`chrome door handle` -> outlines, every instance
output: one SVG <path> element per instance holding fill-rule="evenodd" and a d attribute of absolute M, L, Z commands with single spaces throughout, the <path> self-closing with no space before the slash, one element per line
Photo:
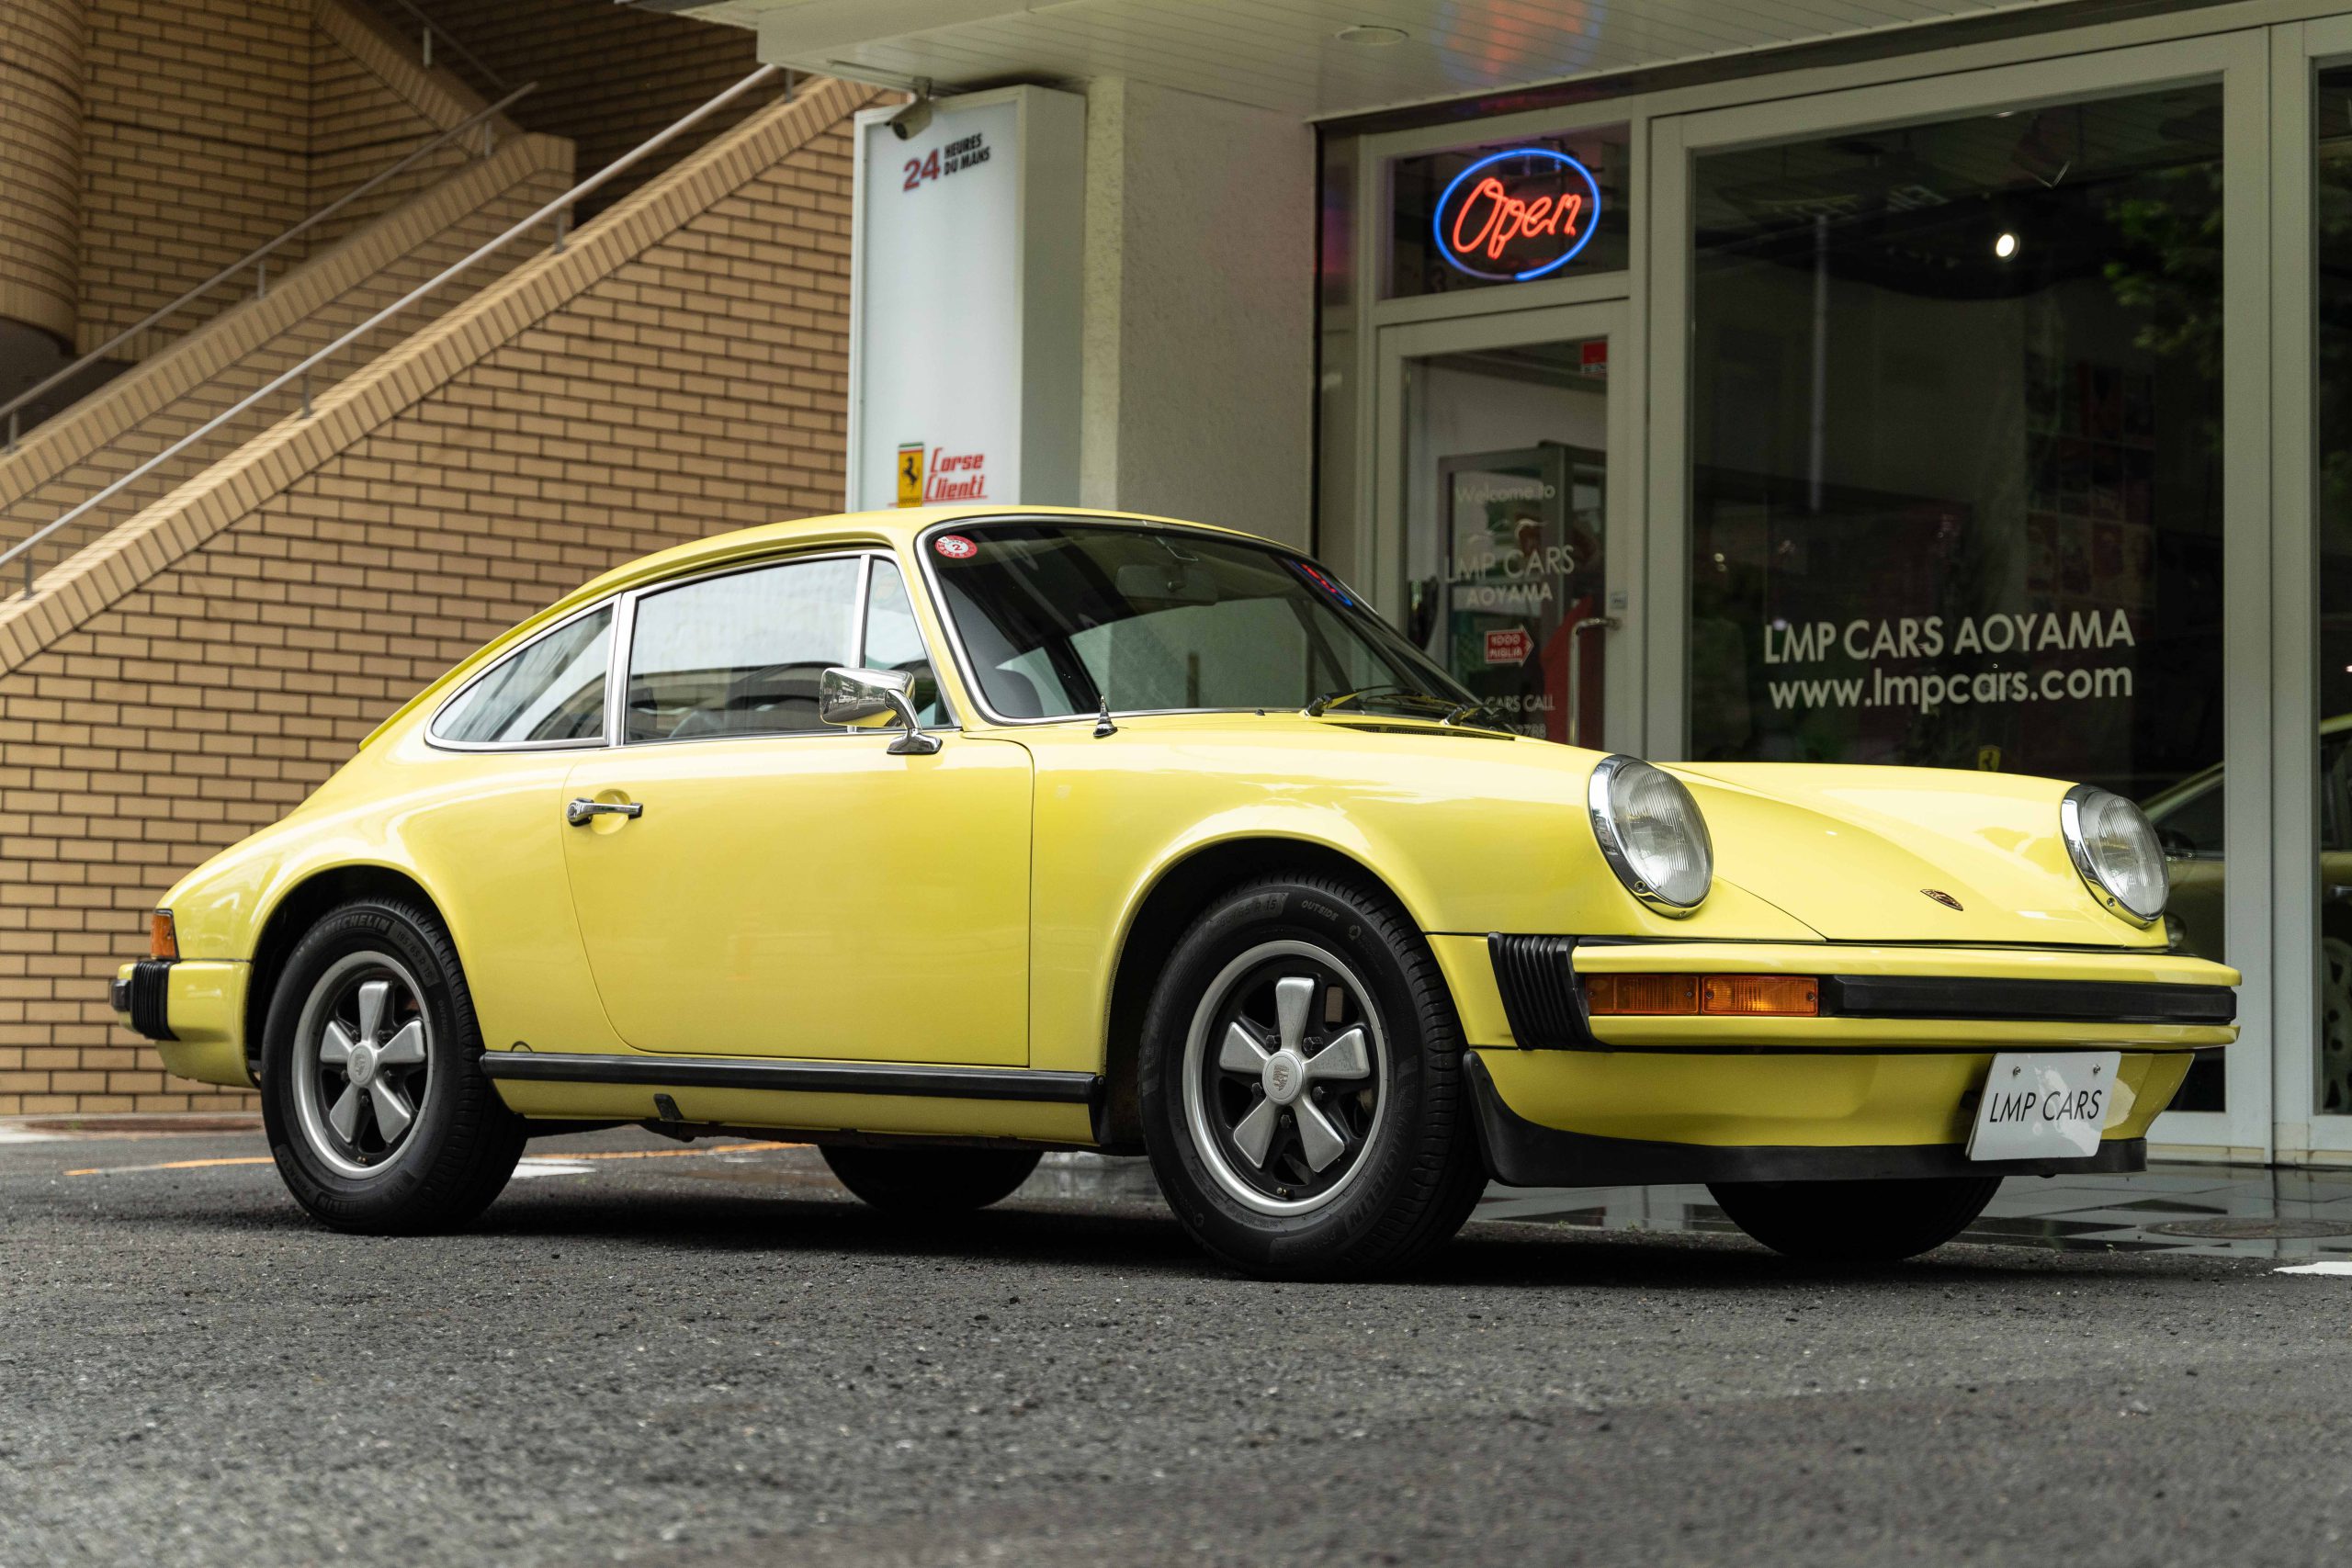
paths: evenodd
<path fill-rule="evenodd" d="M 1581 715 L 1580 651 L 1586 635 L 1594 632 L 1607 633 L 1620 626 L 1622 620 L 1614 615 L 1588 616 L 1570 629 L 1567 668 L 1566 678 L 1567 716 L 1566 743 L 1571 746 L 1580 745 Z"/>
<path fill-rule="evenodd" d="M 585 798 L 575 798 L 568 803 L 564 814 L 567 824 L 573 827 L 584 826 L 596 817 L 611 815 L 633 819 L 642 816 L 643 807 L 639 802 L 620 803 L 598 801 Z"/>

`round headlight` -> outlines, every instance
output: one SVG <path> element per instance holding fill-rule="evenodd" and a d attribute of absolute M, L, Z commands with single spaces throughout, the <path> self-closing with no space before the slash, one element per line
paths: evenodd
<path fill-rule="evenodd" d="M 1597 764 L 1588 789 L 1592 827 L 1605 859 L 1629 891 L 1651 908 L 1670 916 L 1687 915 L 1705 898 L 1713 881 L 1712 846 L 1706 825 L 1691 795 L 1678 779 L 1649 764 L 1625 755 L 1611 755 Z"/>
<path fill-rule="evenodd" d="M 2157 833 L 2143 811 L 2131 800 L 2095 786 L 2078 784 L 2065 795 L 2061 807 L 2061 831 L 2071 859 L 2087 885 L 2111 910 L 2144 927 L 2162 916 L 2168 891 L 2168 870 Z"/>

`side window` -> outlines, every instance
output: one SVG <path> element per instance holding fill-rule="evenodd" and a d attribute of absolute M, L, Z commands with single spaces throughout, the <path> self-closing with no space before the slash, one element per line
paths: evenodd
<path fill-rule="evenodd" d="M 817 713 L 818 686 L 824 668 L 852 663 L 859 562 L 852 558 L 788 564 L 722 575 L 649 594 L 638 602 L 629 652 L 626 739 L 629 742 L 826 730 Z"/>
<path fill-rule="evenodd" d="M 922 727 L 941 726 L 948 722 L 929 655 L 922 637 L 899 569 L 892 562 L 877 558 L 874 562 L 866 605 L 865 646 L 860 661 L 861 667 L 908 672 L 913 677 L 912 694 Z"/>
<path fill-rule="evenodd" d="M 537 639 L 503 660 L 474 682 L 436 718 L 430 733 L 435 739 L 469 744 L 518 744 L 531 742 L 598 742 L 604 736 L 605 697 L 611 643 L 611 610 L 603 607 Z"/>

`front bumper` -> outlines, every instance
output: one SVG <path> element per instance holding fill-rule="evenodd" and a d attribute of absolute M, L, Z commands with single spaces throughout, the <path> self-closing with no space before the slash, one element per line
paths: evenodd
<path fill-rule="evenodd" d="M 253 1085 L 245 1053 L 244 993 L 250 966 L 243 962 L 150 959 L 122 964 L 109 984 L 109 1002 L 124 1026 L 153 1041 L 167 1070 L 179 1077 L 242 1089 Z"/>
<path fill-rule="evenodd" d="M 1822 943 L 1579 942 L 1565 938 L 1473 938 L 1434 937 L 1472 1048 L 1466 1069 L 1489 1165 L 1498 1180 L 1525 1185 L 1822 1179 L 2140 1169 L 2148 1126 L 2170 1101 L 2197 1055 L 2234 1040 L 2234 972 L 2199 960 L 2140 950 L 1944 949 Z M 2022 1049 L 2120 1051 L 2118 1091 L 2096 1156 L 1998 1164 L 1967 1161 L 1964 1149 L 1994 1053 Z M 1579 976 L 1599 973 L 1792 974 L 1821 977 L 1822 1017 L 1586 1016 Z"/>

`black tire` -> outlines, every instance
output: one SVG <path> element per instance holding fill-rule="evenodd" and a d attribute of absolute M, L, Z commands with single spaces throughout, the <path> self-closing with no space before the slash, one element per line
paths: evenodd
<path fill-rule="evenodd" d="M 1216 1256 L 1247 1273 L 1283 1279 L 1358 1278 L 1403 1271 L 1453 1236 L 1468 1216 L 1487 1179 L 1469 1103 L 1459 1025 L 1434 956 L 1405 913 L 1380 891 L 1314 873 L 1271 874 L 1231 890 L 1204 911 L 1175 946 L 1150 999 L 1138 1061 L 1138 1100 L 1147 1147 L 1162 1192 L 1189 1234 Z M 1284 986 L 1306 1010 L 1295 1042 L 1281 1010 Z M 1339 1051 L 1343 1064 L 1316 1073 L 1325 1050 Z M 1248 1041 L 1225 1043 L 1238 1029 Z"/>
<path fill-rule="evenodd" d="M 1980 1215 L 2000 1186 L 2000 1176 L 1981 1176 L 1871 1181 L 1841 1180 L 1713 1184 L 1709 1190 L 1723 1212 L 1749 1237 L 1785 1256 L 1811 1262 L 1886 1263 L 1918 1256 L 1952 1240 Z"/>
<path fill-rule="evenodd" d="M 1015 1191 L 1035 1168 L 1041 1156 L 1040 1151 L 1021 1149 L 889 1147 L 827 1144 L 820 1149 L 826 1163 L 845 1189 L 876 1209 L 900 1215 L 933 1215 L 976 1211 L 999 1201 Z"/>
<path fill-rule="evenodd" d="M 313 1216 L 334 1228 L 365 1235 L 422 1234 L 460 1227 L 479 1215 L 508 1182 L 526 1141 L 526 1122 L 505 1108 L 479 1066 L 482 1044 L 462 968 L 447 932 L 430 911 L 395 899 L 363 899 L 337 907 L 320 919 L 289 954 L 277 977 L 265 1026 L 262 1078 L 265 1123 L 278 1169 L 292 1196 Z M 356 1022 L 369 987 L 379 981 L 372 1031 Z M 346 1137 L 334 1118 L 345 1090 L 356 1097 Z M 421 1026 L 422 1043 L 400 1046 L 409 1022 Z M 345 1031 L 340 1045 L 322 1044 L 329 1022 Z M 397 1134 L 389 1125 L 403 1105 L 412 1118 Z M 365 1039 L 368 1060 L 362 1065 L 354 1043 Z M 335 1049 L 345 1054 L 340 1077 L 331 1061 Z M 393 1097 L 388 1109 L 379 1083 Z"/>

